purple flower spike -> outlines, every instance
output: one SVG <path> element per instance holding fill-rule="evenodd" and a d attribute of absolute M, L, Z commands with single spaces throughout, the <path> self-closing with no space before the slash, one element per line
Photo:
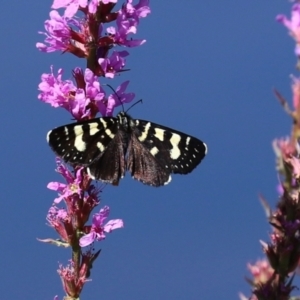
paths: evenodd
<path fill-rule="evenodd" d="M 105 232 L 108 233 L 114 230 L 119 228 L 123 228 L 124 226 L 123 220 L 119 219 L 117 219 L 111 220 L 104 225 L 104 223 L 108 216 L 110 210 L 108 206 L 103 207 L 98 214 L 97 212 L 93 217 L 92 225 L 89 233 L 80 238 L 79 243 L 81 247 L 85 247 L 93 243 L 95 240 L 100 241 L 104 239 L 105 239 Z"/>

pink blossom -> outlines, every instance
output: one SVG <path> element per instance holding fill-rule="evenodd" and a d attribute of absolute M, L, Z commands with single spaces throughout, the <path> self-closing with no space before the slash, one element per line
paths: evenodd
<path fill-rule="evenodd" d="M 297 3 L 293 5 L 292 10 L 291 17 L 290 21 L 285 15 L 277 15 L 276 20 L 284 25 L 289 29 L 290 33 L 291 36 L 295 39 L 296 43 L 296 45 L 295 52 L 298 57 L 300 54 L 300 4 Z"/>
<path fill-rule="evenodd" d="M 123 15 L 122 18 L 123 19 L 133 18 L 136 22 L 138 24 L 140 18 L 143 18 L 147 16 L 151 11 L 149 5 L 149 0 L 141 0 L 135 5 L 132 4 L 133 0 L 127 0 L 125 5 L 123 5 L 122 9 L 119 13 Z"/>
<path fill-rule="evenodd" d="M 91 102 L 102 101 L 105 95 L 98 80 L 98 77 L 93 74 L 91 70 L 87 69 L 83 73 L 80 68 L 75 68 L 73 73 L 77 80 L 82 82 L 82 88 L 77 88 L 71 80 L 62 80 L 63 70 L 59 68 L 57 76 L 53 74 L 53 68 L 51 65 L 51 74 L 43 74 L 41 78 L 42 82 L 38 85 L 41 92 L 38 97 L 42 102 L 48 103 L 54 107 L 62 107 L 71 113 L 76 120 L 80 120 L 89 116 L 91 116 L 92 113 L 89 106 Z"/>
<path fill-rule="evenodd" d="M 129 55 L 130 54 L 126 51 L 122 51 L 118 52 L 119 51 L 115 51 L 111 54 L 110 58 L 99 58 L 98 62 L 105 74 L 105 77 L 112 78 L 114 78 L 115 74 L 119 72 L 121 72 L 125 65 L 126 60 L 123 58 Z"/>
<path fill-rule="evenodd" d="M 294 156 L 291 157 L 286 159 L 287 162 L 290 163 L 293 168 L 293 176 L 297 179 L 299 179 L 300 177 L 300 162 L 299 158 L 297 158 Z"/>
<path fill-rule="evenodd" d="M 58 182 L 50 182 L 47 186 L 49 189 L 57 191 L 60 195 L 59 197 L 54 200 L 54 203 L 58 203 L 63 199 L 73 195 L 76 194 L 80 195 L 83 192 L 80 186 L 80 185 L 82 181 L 82 172 L 83 168 L 81 168 L 76 171 L 76 175 L 74 177 L 72 174 L 67 168 L 64 164 L 60 163 L 59 158 L 57 161 L 58 165 L 57 172 L 58 172 L 63 175 L 67 182 L 67 184 L 65 184 Z"/>
<path fill-rule="evenodd" d="M 294 76 L 291 76 L 293 82 L 292 85 L 293 99 L 293 103 L 294 107 L 296 110 L 299 109 L 300 92 L 300 79 Z"/>
<path fill-rule="evenodd" d="M 45 40 L 46 45 L 43 43 L 37 43 L 36 46 L 40 51 L 47 52 L 51 52 L 59 50 L 63 51 L 67 50 L 70 44 L 71 40 L 71 28 L 74 27 L 78 29 L 82 27 L 79 22 L 75 20 L 60 16 L 56 10 L 50 11 L 50 20 L 45 21 L 44 25 L 46 32 L 38 32 L 46 36 Z M 48 45 L 48 47 L 46 44 L 50 44 Z"/>
<path fill-rule="evenodd" d="M 50 104 L 54 107 L 62 107 L 68 110 L 69 106 L 68 101 L 69 101 L 70 95 L 76 91 L 76 88 L 71 80 L 62 80 L 63 69 L 59 69 L 56 76 L 53 72 L 53 66 L 50 66 L 51 72 L 50 74 L 44 73 L 41 77 L 41 82 L 37 88 L 42 92 L 38 95 L 38 99 L 46 103 Z"/>
<path fill-rule="evenodd" d="M 117 19 L 116 21 L 117 25 L 117 29 L 114 27 L 108 27 L 107 29 L 107 33 L 114 38 L 114 42 L 119 45 L 123 45 L 129 47 L 134 47 L 139 46 L 145 43 L 146 41 L 147 40 L 133 39 L 128 39 L 128 35 L 131 34 L 136 34 L 137 31 L 136 24 L 135 20 L 131 19 L 126 19 L 124 20 L 122 15 L 120 14 Z"/>
<path fill-rule="evenodd" d="M 81 237 L 79 242 L 81 247 L 84 247 L 89 245 L 93 243 L 95 240 L 100 241 L 104 239 L 105 239 L 105 232 L 108 233 L 116 229 L 124 227 L 124 225 L 123 220 L 119 219 L 109 220 L 104 226 L 104 223 L 108 216 L 110 211 L 108 206 L 106 206 L 101 209 L 99 213 L 94 214 L 91 229 L 90 227 L 90 232 L 82 237 Z"/>
<path fill-rule="evenodd" d="M 53 3 L 53 5 L 51 6 L 53 9 L 66 8 L 64 15 L 65 17 L 72 18 L 77 12 L 80 6 L 81 7 L 83 8 L 87 6 L 87 0 L 54 0 Z"/>
<path fill-rule="evenodd" d="M 247 266 L 249 270 L 253 277 L 253 280 L 254 284 L 262 284 L 268 281 L 273 274 L 274 273 L 274 269 L 272 268 L 267 260 L 257 260 L 255 264 L 251 265 L 249 262 Z"/>
<path fill-rule="evenodd" d="M 273 143 L 273 148 L 277 158 L 285 159 L 290 157 L 290 156 L 295 154 L 296 148 L 295 144 L 288 136 L 287 138 L 283 138 L 274 140 Z"/>

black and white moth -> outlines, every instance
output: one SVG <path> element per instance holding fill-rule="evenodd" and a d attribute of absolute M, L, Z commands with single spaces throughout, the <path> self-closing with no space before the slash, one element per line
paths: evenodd
<path fill-rule="evenodd" d="M 87 120 L 58 127 L 48 132 L 47 137 L 48 142 L 53 151 L 66 162 L 72 164 L 86 167 L 89 174 L 93 179 L 99 180 L 117 185 L 120 179 L 124 177 L 126 170 L 130 172 L 133 178 L 138 180 L 145 184 L 157 187 L 167 184 L 171 181 L 171 173 L 178 174 L 188 174 L 198 165 L 207 153 L 207 148 L 206 144 L 196 138 L 170 128 L 147 121 L 138 119 L 133 119 L 126 112 L 121 112 L 115 117 L 104 117 Z"/>

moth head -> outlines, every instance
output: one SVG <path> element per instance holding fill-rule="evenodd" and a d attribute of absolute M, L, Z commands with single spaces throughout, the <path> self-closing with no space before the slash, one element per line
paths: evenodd
<path fill-rule="evenodd" d="M 120 112 L 117 116 L 117 117 L 119 124 L 125 127 L 127 127 L 130 125 L 128 124 L 129 122 L 130 117 L 124 112 Z"/>

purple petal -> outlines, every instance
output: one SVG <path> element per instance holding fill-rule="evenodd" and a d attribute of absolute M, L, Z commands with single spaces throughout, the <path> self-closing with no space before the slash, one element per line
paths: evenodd
<path fill-rule="evenodd" d="M 63 192 L 66 187 L 66 184 L 61 183 L 57 182 L 50 182 L 49 184 L 48 182 L 47 188 L 51 190 L 54 190 L 59 192 Z"/>
<path fill-rule="evenodd" d="M 113 219 L 115 220 L 111 220 L 104 226 L 103 230 L 108 233 L 112 231 L 113 230 L 120 228 L 123 228 L 124 226 L 123 220 L 121 219 Z"/>
<path fill-rule="evenodd" d="M 93 243 L 95 240 L 97 236 L 98 235 L 94 232 L 90 232 L 90 233 L 85 235 L 79 239 L 79 244 L 81 247 L 85 247 Z"/>
<path fill-rule="evenodd" d="M 110 210 L 108 206 L 104 206 L 100 211 L 99 213 L 94 214 L 93 219 L 93 226 L 97 228 L 101 228 L 102 225 L 107 218 L 109 214 Z"/>

